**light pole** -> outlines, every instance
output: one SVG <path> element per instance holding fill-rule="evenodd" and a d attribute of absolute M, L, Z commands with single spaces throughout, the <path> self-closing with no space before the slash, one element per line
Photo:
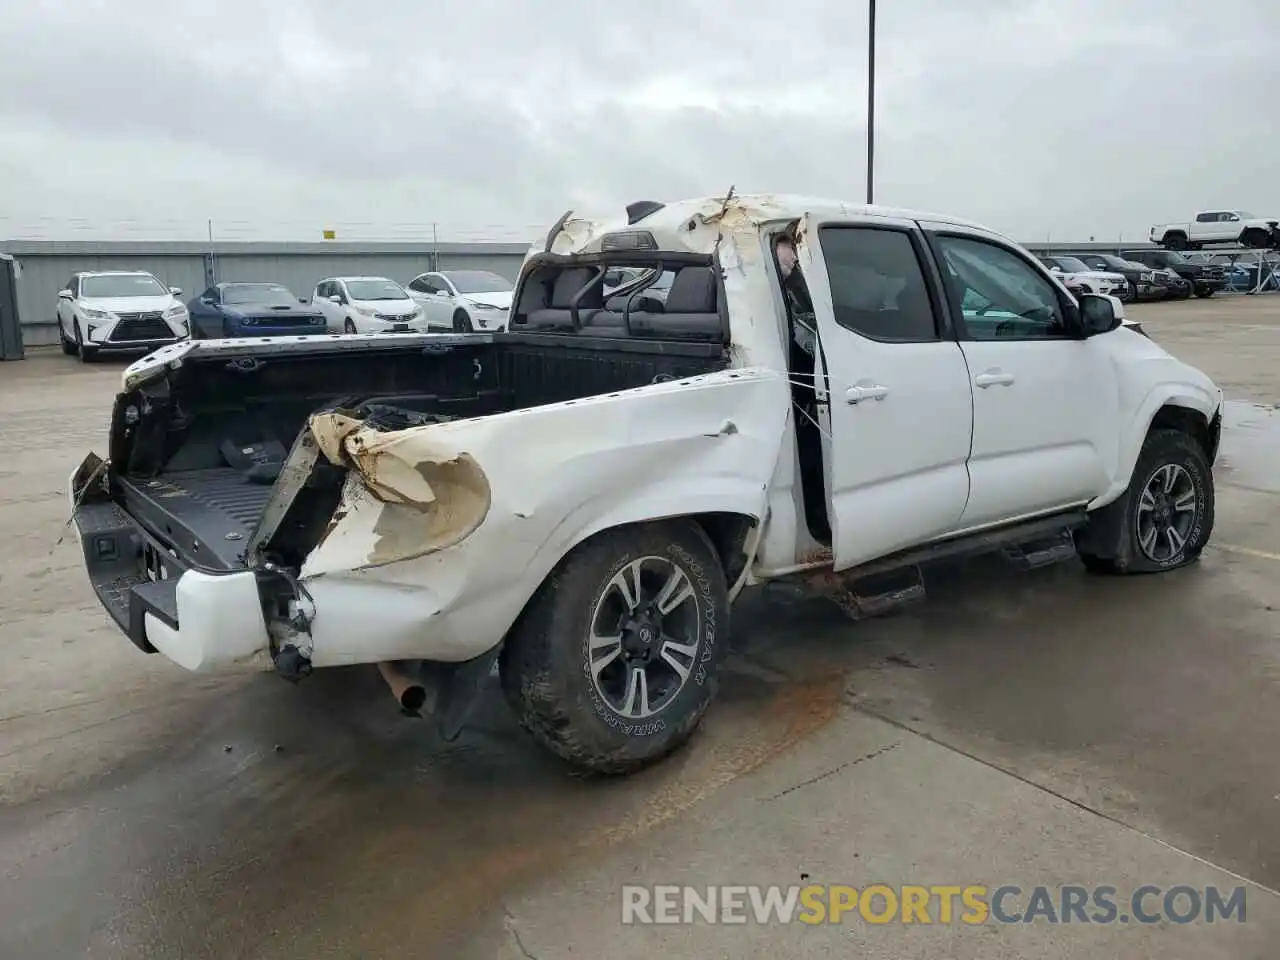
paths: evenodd
<path fill-rule="evenodd" d="M 875 98 L 875 15 L 876 5 L 875 0 L 868 0 L 869 8 L 868 69 L 867 144 L 866 179 L 866 203 L 870 206 L 874 201 L 874 120 Z"/>

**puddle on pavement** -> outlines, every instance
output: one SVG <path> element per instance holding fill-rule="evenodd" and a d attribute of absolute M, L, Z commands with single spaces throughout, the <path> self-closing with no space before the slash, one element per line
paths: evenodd
<path fill-rule="evenodd" d="M 1280 409 L 1275 405 L 1227 401 L 1224 405 L 1223 427 L 1219 461 L 1217 468 L 1231 484 L 1270 493 L 1280 492 Z"/>

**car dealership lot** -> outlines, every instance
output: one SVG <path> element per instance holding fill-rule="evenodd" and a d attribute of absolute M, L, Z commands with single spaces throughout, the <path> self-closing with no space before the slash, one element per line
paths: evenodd
<path fill-rule="evenodd" d="M 722 697 L 690 748 L 648 773 L 611 784 L 572 779 L 534 748 L 496 702 L 451 746 L 394 713 L 373 671 L 321 673 L 293 690 L 274 676 L 197 680 L 159 657 L 143 657 L 108 621 L 85 582 L 75 543 L 61 542 L 66 476 L 89 445 L 101 447 L 119 363 L 84 368 L 54 352 L 2 368 L 3 435 L 11 452 L 0 477 L 0 777 L 0 901 L 7 905 L 0 956 L 539 956 L 652 956 L 660 943 L 676 955 L 793 956 L 1083 956 L 1256 957 L 1279 937 L 1280 842 L 1280 786 L 1274 741 L 1280 717 L 1280 387 L 1280 298 L 1263 294 L 1127 307 L 1153 337 L 1215 378 L 1234 402 L 1218 467 L 1218 525 L 1200 565 L 1165 577 L 1097 580 L 1071 565 L 1022 575 L 992 561 L 930 571 L 931 600 L 895 616 L 854 625 L 822 602 L 794 600 L 778 591 L 743 599 Z M 622 883 L 798 883 L 801 871 L 824 883 L 1207 885 L 1241 883 L 1223 870 L 1251 879 L 1248 922 L 1211 926 L 963 928 L 858 925 L 813 929 L 619 926 Z"/>

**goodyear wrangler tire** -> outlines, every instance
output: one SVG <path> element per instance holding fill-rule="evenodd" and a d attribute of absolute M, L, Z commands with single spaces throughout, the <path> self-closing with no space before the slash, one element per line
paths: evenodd
<path fill-rule="evenodd" d="M 1084 565 L 1092 572 L 1107 574 L 1152 573 L 1175 569 L 1197 560 L 1211 536 L 1216 509 L 1212 474 L 1207 455 L 1195 438 L 1180 430 L 1164 429 L 1150 432 L 1144 444 L 1125 494 L 1112 504 L 1095 512 L 1086 528 L 1077 536 L 1077 550 Z"/>
<path fill-rule="evenodd" d="M 620 528 L 596 536 L 572 552 L 548 578 L 508 638 L 502 653 L 500 672 L 504 693 L 523 727 L 544 746 L 575 767 L 599 774 L 627 774 L 665 758 L 693 735 L 715 693 L 718 667 L 728 646 L 729 608 L 725 578 L 716 551 L 699 525 L 691 521 L 666 521 Z"/>

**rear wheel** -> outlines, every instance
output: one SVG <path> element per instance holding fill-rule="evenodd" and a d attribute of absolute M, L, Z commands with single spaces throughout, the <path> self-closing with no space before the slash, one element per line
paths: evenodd
<path fill-rule="evenodd" d="M 1167 233 L 1164 238 L 1163 245 L 1170 250 L 1185 250 L 1188 246 L 1187 237 L 1181 233 Z"/>
<path fill-rule="evenodd" d="M 1214 522 L 1215 501 L 1212 474 L 1207 455 L 1195 438 L 1181 430 L 1160 428 L 1149 433 L 1136 464 L 1126 493 L 1113 503 L 1091 514 L 1089 524 L 1076 535 L 1077 550 L 1085 567 L 1097 573 L 1116 574 L 1161 572 L 1183 566 L 1197 559 L 1210 538 Z"/>
<path fill-rule="evenodd" d="M 1200 298 L 1209 298 L 1215 293 L 1215 289 L 1211 287 L 1198 287 L 1195 292 L 1196 296 Z"/>
<path fill-rule="evenodd" d="M 539 743 L 576 767 L 599 774 L 630 773 L 666 757 L 692 737 L 715 693 L 718 667 L 728 645 L 729 607 L 726 582 L 717 554 L 701 527 L 691 521 L 668 521 L 620 528 L 599 535 L 573 551 L 548 578 L 521 617 L 503 648 L 500 668 L 503 691 L 522 725 Z"/>

